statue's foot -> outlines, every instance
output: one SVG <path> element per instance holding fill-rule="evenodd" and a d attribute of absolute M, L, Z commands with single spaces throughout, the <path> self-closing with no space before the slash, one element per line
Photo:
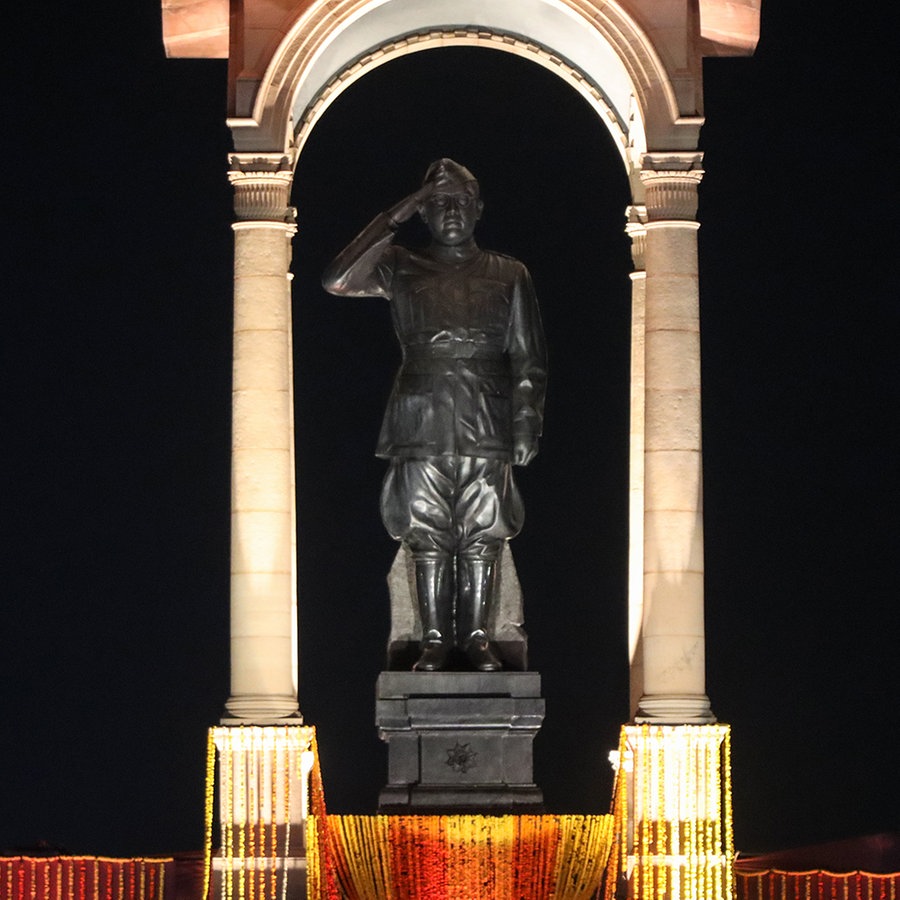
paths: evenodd
<path fill-rule="evenodd" d="M 466 641 L 464 649 L 470 664 L 478 671 L 486 672 L 499 671 L 502 667 L 501 663 L 491 649 L 489 640 L 484 632 L 479 630 L 473 633 Z"/>
<path fill-rule="evenodd" d="M 427 641 L 423 646 L 421 654 L 419 658 L 413 667 L 413 671 L 438 671 L 444 669 L 449 654 L 450 648 L 448 644 L 440 641 Z"/>

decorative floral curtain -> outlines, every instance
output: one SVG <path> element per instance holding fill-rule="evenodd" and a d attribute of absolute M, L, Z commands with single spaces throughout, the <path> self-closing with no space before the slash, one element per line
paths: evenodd
<path fill-rule="evenodd" d="M 734 896 L 733 867 L 734 854 L 731 792 L 730 729 L 728 725 L 683 726 L 642 725 L 622 727 L 616 759 L 617 771 L 613 802 L 616 842 L 606 883 L 605 900 L 613 900 L 617 884 L 612 872 L 618 868 L 620 880 L 628 879 L 628 896 L 643 900 L 673 897 L 683 900 L 729 900 Z"/>
<path fill-rule="evenodd" d="M 174 865 L 173 859 L 115 859 L 87 856 L 39 857 L 14 857 L 0 858 L 0 900 L 163 900 L 166 882 L 166 870 Z"/>
<path fill-rule="evenodd" d="M 738 900 L 900 900 L 900 873 L 880 874 L 857 871 L 846 873 L 834 873 L 823 870 L 800 872 L 790 872 L 771 869 L 757 872 L 738 872 L 736 878 Z"/>
<path fill-rule="evenodd" d="M 328 816 L 309 823 L 309 900 L 498 900 L 526 898 L 537 900 L 587 900 L 597 895 L 610 852 L 613 834 L 613 816 L 492 816 L 460 815 L 452 816 Z"/>

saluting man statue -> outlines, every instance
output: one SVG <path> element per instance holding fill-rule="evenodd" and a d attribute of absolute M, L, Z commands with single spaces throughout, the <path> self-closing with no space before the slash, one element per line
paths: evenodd
<path fill-rule="evenodd" d="M 472 236 L 483 209 L 478 182 L 467 168 L 449 159 L 439 159 L 428 168 L 421 188 L 375 218 L 329 267 L 322 280 L 326 291 L 341 296 L 379 296 L 390 300 L 394 327 L 402 349 L 402 363 L 391 393 L 376 452 L 391 461 L 382 490 L 381 513 L 389 534 L 408 545 L 415 563 L 416 594 L 423 626 L 422 652 L 413 669 L 428 672 L 445 668 L 451 648 L 459 646 L 474 669 L 493 672 L 501 667 L 486 630 L 503 542 L 518 534 L 523 521 L 523 506 L 510 466 L 528 464 L 536 454 L 541 433 L 547 369 L 545 343 L 537 302 L 528 270 L 514 258 L 480 249 Z M 418 212 L 431 231 L 431 244 L 422 251 L 409 250 L 393 243 L 397 227 Z"/>

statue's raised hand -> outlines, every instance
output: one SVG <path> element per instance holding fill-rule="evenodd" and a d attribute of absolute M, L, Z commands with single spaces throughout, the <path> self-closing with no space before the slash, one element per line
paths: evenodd
<path fill-rule="evenodd" d="M 396 204 L 386 213 L 392 225 L 396 226 L 410 219 L 426 201 L 434 189 L 433 183 L 429 182 Z"/>

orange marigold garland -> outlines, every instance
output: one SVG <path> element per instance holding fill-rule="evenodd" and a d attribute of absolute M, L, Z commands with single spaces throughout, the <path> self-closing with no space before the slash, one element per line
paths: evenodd
<path fill-rule="evenodd" d="M 312 814 L 307 825 L 307 846 L 314 845 L 314 860 L 310 862 L 310 900 L 341 900 L 334 870 L 334 847 L 336 840 L 329 827 L 319 755 L 316 736 L 314 732 L 309 746 L 313 754 L 313 765 L 310 776 L 311 810 Z"/>

